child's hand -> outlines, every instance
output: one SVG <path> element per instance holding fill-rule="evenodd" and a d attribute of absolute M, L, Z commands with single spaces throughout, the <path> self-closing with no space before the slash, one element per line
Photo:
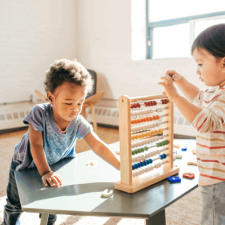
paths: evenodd
<path fill-rule="evenodd" d="M 62 180 L 61 176 L 56 173 L 56 172 L 51 171 L 45 174 L 41 177 L 43 184 L 46 186 L 50 185 L 52 187 L 58 186 L 62 185 Z"/>
<path fill-rule="evenodd" d="M 163 95 L 167 96 L 169 99 L 169 100 L 173 102 L 177 96 L 179 96 L 179 94 L 177 92 L 176 88 L 174 87 L 172 78 L 168 76 L 164 76 L 160 78 L 162 79 L 162 81 L 158 83 L 158 84 L 163 86 L 165 91 L 164 90 Z"/>
<path fill-rule="evenodd" d="M 171 77 L 173 81 L 177 82 L 178 80 L 178 82 L 183 79 L 183 76 L 176 72 L 177 71 L 172 70 L 168 70 L 167 72 L 166 70 L 166 76 L 170 76 Z"/>

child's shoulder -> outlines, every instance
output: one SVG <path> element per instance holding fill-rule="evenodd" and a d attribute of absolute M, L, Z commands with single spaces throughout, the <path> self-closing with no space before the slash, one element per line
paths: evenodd
<path fill-rule="evenodd" d="M 49 103 L 43 103 L 41 104 L 36 104 L 30 111 L 27 115 L 27 117 L 41 117 L 49 115 L 53 114 L 52 113 L 51 104 Z"/>
<path fill-rule="evenodd" d="M 40 111 L 44 112 L 47 111 L 51 111 L 51 105 L 48 101 L 48 103 L 45 103 L 37 104 L 33 107 L 31 111 Z"/>
<path fill-rule="evenodd" d="M 210 95 L 210 94 L 213 95 L 213 94 L 218 95 L 218 94 L 221 95 L 225 95 L 225 85 L 224 87 L 220 87 L 219 86 L 215 87 L 212 87 L 201 91 L 204 93 Z"/>
<path fill-rule="evenodd" d="M 220 88 L 222 87 L 216 86 L 218 87 L 212 87 L 205 90 L 201 92 L 200 93 L 200 97 L 204 102 L 208 104 L 209 103 L 211 103 L 217 101 L 225 101 L 225 87 Z"/>
<path fill-rule="evenodd" d="M 37 131 L 42 131 L 42 125 L 43 125 L 46 118 L 51 118 L 51 107 L 50 103 L 44 103 L 42 104 L 38 104 L 34 106 L 28 114 L 24 117 L 23 122 L 26 124 L 30 124 L 30 122 Z"/>

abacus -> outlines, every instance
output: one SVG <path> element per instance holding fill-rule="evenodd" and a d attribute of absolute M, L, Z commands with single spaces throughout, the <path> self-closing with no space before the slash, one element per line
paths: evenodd
<path fill-rule="evenodd" d="M 120 170 L 121 180 L 115 183 L 115 188 L 129 193 L 133 193 L 158 182 L 168 177 L 178 173 L 179 168 L 173 166 L 173 106 L 169 99 L 161 95 L 155 96 L 137 97 L 131 98 L 128 96 L 121 96 L 119 99 L 119 125 L 120 147 Z"/>

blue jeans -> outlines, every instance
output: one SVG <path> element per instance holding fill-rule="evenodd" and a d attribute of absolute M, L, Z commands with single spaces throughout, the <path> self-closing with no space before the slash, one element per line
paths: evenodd
<path fill-rule="evenodd" d="M 201 189 L 202 213 L 201 224 L 202 225 L 224 225 L 225 223 L 225 182 L 221 182 L 213 185 L 206 186 L 202 186 Z"/>
<path fill-rule="evenodd" d="M 7 188 L 7 198 L 6 200 L 7 202 L 4 209 L 4 220 L 2 224 L 3 225 L 20 225 L 20 223 L 19 219 L 22 212 L 20 201 L 16 184 L 14 172 L 16 167 L 18 166 L 18 163 L 12 162 L 9 174 L 9 180 Z M 50 214 L 49 217 L 48 221 L 48 225 L 53 225 L 56 220 L 56 215 L 54 215 Z"/>

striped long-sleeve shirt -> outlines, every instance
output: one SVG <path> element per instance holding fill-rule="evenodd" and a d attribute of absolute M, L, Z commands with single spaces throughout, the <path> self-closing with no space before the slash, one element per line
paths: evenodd
<path fill-rule="evenodd" d="M 199 185 L 210 185 L 224 181 L 225 181 L 225 86 L 221 88 L 219 87 L 214 87 L 203 91 L 199 91 L 194 100 L 193 103 L 201 107 L 202 107 L 202 111 L 196 115 L 192 123 L 193 126 L 197 129 L 196 146 L 196 150 L 197 162 L 200 174 L 199 179 Z"/>

